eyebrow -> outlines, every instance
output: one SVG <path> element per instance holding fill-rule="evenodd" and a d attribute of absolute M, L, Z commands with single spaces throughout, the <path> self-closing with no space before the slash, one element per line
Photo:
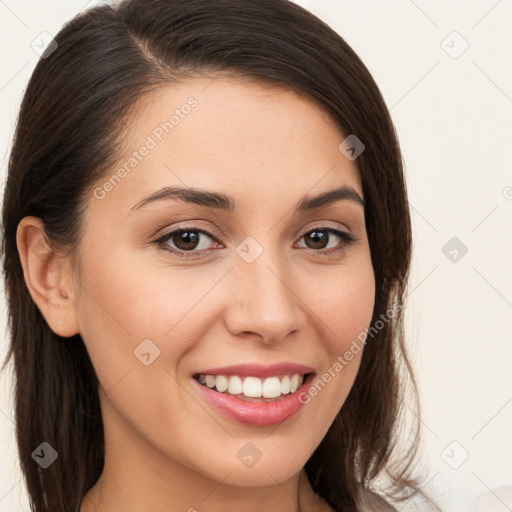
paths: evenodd
<path fill-rule="evenodd" d="M 231 213 L 236 211 L 236 202 L 232 196 L 222 193 L 210 191 L 202 189 L 173 186 L 169 186 L 161 189 L 146 196 L 131 208 L 132 212 L 150 203 L 166 199 L 179 199 L 186 202 Z M 364 207 L 366 202 L 352 186 L 344 185 L 335 189 L 323 192 L 315 196 L 306 196 L 299 201 L 295 207 L 295 212 L 305 212 L 331 205 L 338 201 L 345 200 L 349 200 L 357 203 Z"/>

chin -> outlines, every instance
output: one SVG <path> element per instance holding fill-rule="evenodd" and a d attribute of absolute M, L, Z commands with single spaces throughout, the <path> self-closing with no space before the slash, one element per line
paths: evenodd
<path fill-rule="evenodd" d="M 282 467 L 277 467 L 274 465 L 270 464 L 257 469 L 254 467 L 250 469 L 245 469 L 236 468 L 222 483 L 233 486 L 240 487 L 257 487 L 274 486 L 278 483 L 281 484 L 287 481 L 302 470 L 302 466 L 296 466 L 292 467 L 285 465 Z"/>

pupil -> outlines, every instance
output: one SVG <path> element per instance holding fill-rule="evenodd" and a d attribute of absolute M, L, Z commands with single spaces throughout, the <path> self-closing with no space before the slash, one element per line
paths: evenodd
<path fill-rule="evenodd" d="M 324 247 L 327 240 L 327 234 L 321 231 L 313 231 L 309 234 L 309 238 L 313 241 L 314 248 L 322 248 Z"/>
<path fill-rule="evenodd" d="M 178 244 L 175 238 L 174 243 L 181 249 L 193 249 L 197 245 L 199 237 L 197 233 L 192 232 L 188 231 L 183 231 L 176 234 Z"/>

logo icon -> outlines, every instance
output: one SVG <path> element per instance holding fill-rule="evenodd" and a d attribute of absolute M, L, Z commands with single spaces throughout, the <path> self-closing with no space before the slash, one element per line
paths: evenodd
<path fill-rule="evenodd" d="M 457 31 L 452 31 L 441 43 L 441 47 L 445 52 L 449 56 L 453 59 L 457 59 L 469 48 L 469 44 L 465 38 Z"/>
<path fill-rule="evenodd" d="M 251 263 L 255 261 L 263 252 L 263 247 L 251 236 L 247 237 L 237 246 L 236 251 L 239 256 L 247 263 Z"/>
<path fill-rule="evenodd" d="M 46 442 L 42 442 L 31 454 L 32 458 L 42 467 L 40 468 L 47 469 L 58 457 L 58 453 L 50 444 Z"/>
<path fill-rule="evenodd" d="M 350 134 L 347 138 L 342 141 L 338 148 L 340 152 L 344 154 L 348 160 L 353 161 L 357 159 L 365 150 L 365 146 L 363 142 L 354 134 Z"/>
<path fill-rule="evenodd" d="M 160 355 L 160 350 L 156 344 L 149 339 L 145 339 L 134 349 L 134 355 L 146 366 L 150 366 Z"/>
<path fill-rule="evenodd" d="M 469 454 L 465 448 L 461 444 L 456 441 L 452 441 L 441 453 L 441 457 L 446 463 L 449 467 L 455 470 L 462 466 L 469 456 Z"/>
<path fill-rule="evenodd" d="M 458 238 L 454 236 L 442 247 L 442 252 L 448 259 L 454 263 L 458 263 L 465 255 L 468 251 L 467 246 Z"/>
<path fill-rule="evenodd" d="M 262 454 L 260 450 L 252 443 L 248 441 L 237 453 L 237 457 L 247 468 L 251 468 L 262 458 Z"/>

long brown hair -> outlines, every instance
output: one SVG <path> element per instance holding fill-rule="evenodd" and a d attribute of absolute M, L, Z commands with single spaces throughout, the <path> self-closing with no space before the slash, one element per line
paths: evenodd
<path fill-rule="evenodd" d="M 124 0 L 116 6 L 103 5 L 88 9 L 66 24 L 56 36 L 57 48 L 40 59 L 30 79 L 21 104 L 8 169 L 2 224 L 3 267 L 8 304 L 9 351 L 3 367 L 12 359 L 14 368 L 16 433 L 21 466 L 26 482 L 33 512 L 68 512 L 76 509 L 102 472 L 104 461 L 104 439 L 97 378 L 80 335 L 65 340 L 52 332 L 32 299 L 25 284 L 16 242 L 16 228 L 23 217 L 33 215 L 43 220 L 48 241 L 54 247 L 75 255 L 80 243 L 83 213 L 92 187 L 118 158 L 126 121 L 134 104 L 149 91 L 196 76 L 232 73 L 260 82 L 285 86 L 305 94 L 333 118 L 344 134 L 355 134 L 366 146 L 357 160 L 366 201 L 365 218 L 376 282 L 376 293 L 372 325 L 381 320 L 383 326 L 368 338 L 354 385 L 330 429 L 305 466 L 312 488 L 336 510 L 360 510 L 370 490 L 396 500 L 422 494 L 420 484 L 413 478 L 419 435 L 419 410 L 407 446 L 400 450 L 404 392 L 410 392 L 408 407 L 417 405 L 417 386 L 405 348 L 402 317 L 411 255 L 411 229 L 401 153 L 389 112 L 369 71 L 341 36 L 309 12 L 287 0 Z M 44 440 L 58 452 L 58 459 L 45 471 L 36 464 L 30 454 Z M 387 486 L 375 483 L 380 476 L 387 475 Z M 391 307 L 396 314 L 382 322 Z"/>

